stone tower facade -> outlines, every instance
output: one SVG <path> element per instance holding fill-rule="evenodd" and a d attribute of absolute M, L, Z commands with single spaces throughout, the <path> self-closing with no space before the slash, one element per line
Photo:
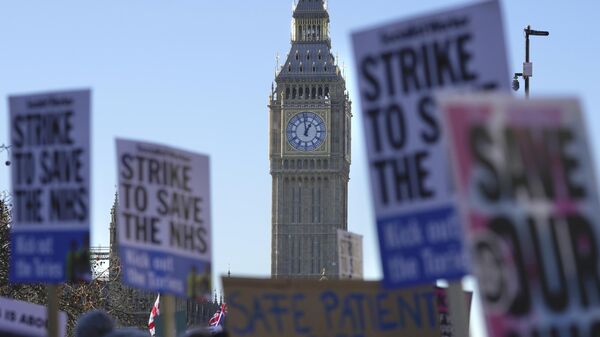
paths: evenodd
<path fill-rule="evenodd" d="M 328 278 L 339 278 L 339 268 L 337 261 L 337 229 L 347 230 L 347 207 L 349 172 L 351 160 L 351 106 L 344 79 L 332 53 L 329 32 L 329 16 L 325 0 L 299 0 L 293 12 L 291 43 L 291 48 L 285 62 L 278 71 L 269 101 L 270 117 L 270 169 L 272 177 L 272 246 L 271 261 L 272 276 L 276 278 L 320 278 L 324 271 Z"/>

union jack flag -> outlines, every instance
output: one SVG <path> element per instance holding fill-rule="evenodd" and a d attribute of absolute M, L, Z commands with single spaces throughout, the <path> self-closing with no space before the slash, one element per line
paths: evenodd
<path fill-rule="evenodd" d="M 214 327 L 223 326 L 224 322 L 227 312 L 227 307 L 225 303 L 222 303 L 210 320 L 208 322 L 210 327 Z"/>

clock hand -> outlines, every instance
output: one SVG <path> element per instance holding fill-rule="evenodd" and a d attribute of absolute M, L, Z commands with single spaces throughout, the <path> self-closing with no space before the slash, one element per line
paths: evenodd
<path fill-rule="evenodd" d="M 308 132 L 310 128 L 312 125 L 313 124 L 309 124 L 308 127 L 305 127 L 304 136 L 308 137 Z"/>

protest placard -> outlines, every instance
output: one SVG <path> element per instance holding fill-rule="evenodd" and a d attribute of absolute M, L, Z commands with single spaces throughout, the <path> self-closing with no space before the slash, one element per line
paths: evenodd
<path fill-rule="evenodd" d="M 364 336 L 372 337 L 397 336 L 439 337 L 440 333 L 434 286 L 424 286 L 398 290 L 385 290 L 379 282 L 295 280 L 249 279 L 222 277 L 228 310 L 226 330 L 234 337 L 305 336 L 321 337 Z"/>
<path fill-rule="evenodd" d="M 118 232 L 119 254 L 123 271 L 124 281 L 131 286 L 152 291 L 199 299 L 211 292 L 211 229 L 209 175 L 209 160 L 207 156 L 156 144 L 117 139 L 117 152 L 119 191 L 118 214 Z"/>
<path fill-rule="evenodd" d="M 34 337 L 44 337 L 48 336 L 46 327 L 48 323 L 47 316 L 47 312 L 44 306 L 22 301 L 0 297 L 0 335 L 4 335 L 4 333 L 9 333 Z M 59 325 L 58 336 L 66 336 L 66 329 L 67 317 L 66 313 L 61 311 L 59 314 Z"/>
<path fill-rule="evenodd" d="M 448 289 L 440 287 L 435 288 L 436 299 L 436 303 L 439 314 L 439 318 L 441 337 L 454 337 L 458 336 L 454 333 L 453 323 L 451 319 L 449 302 Z M 463 292 L 467 308 L 466 313 L 468 318 L 470 315 L 472 299 L 472 292 Z M 467 318 L 467 326 L 469 326 L 470 319 Z"/>
<path fill-rule="evenodd" d="M 500 337 L 541 336 L 595 336 L 600 334 L 600 278 L 598 258 L 600 245 L 600 213 L 594 167 L 586 133 L 585 123 L 577 101 L 570 99 L 554 99 L 522 101 L 507 97 L 463 98 L 445 98 L 441 103 L 450 141 L 458 191 L 475 273 L 478 279 L 490 336 Z"/>
<path fill-rule="evenodd" d="M 354 53 L 361 99 L 362 120 L 364 126 L 372 195 L 378 231 L 380 252 L 385 283 L 388 287 L 414 285 L 444 279 L 455 280 L 465 275 L 467 269 L 452 184 L 444 135 L 433 95 L 445 89 L 464 92 L 483 90 L 508 90 L 509 80 L 499 2 L 488 1 L 457 9 L 392 23 L 353 34 Z"/>
<path fill-rule="evenodd" d="M 55 284 L 67 281 L 88 281 L 91 277 L 89 258 L 90 194 L 90 90 L 79 90 L 9 97 L 12 170 L 12 201 L 13 205 L 11 233 L 11 247 L 9 279 L 11 283 L 40 283 Z"/>

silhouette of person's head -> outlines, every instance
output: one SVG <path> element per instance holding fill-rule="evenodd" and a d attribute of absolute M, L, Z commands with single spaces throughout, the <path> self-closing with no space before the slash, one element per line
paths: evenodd
<path fill-rule="evenodd" d="M 104 337 L 148 337 L 149 335 L 148 331 L 143 331 L 136 328 L 128 327 L 127 328 L 123 328 L 115 330 L 109 334 Z"/>
<path fill-rule="evenodd" d="M 188 330 L 178 337 L 228 337 L 228 333 L 225 330 L 215 331 L 208 328 L 193 328 Z"/>
<path fill-rule="evenodd" d="M 115 326 L 114 321 L 109 315 L 102 311 L 99 310 L 90 311 L 85 313 L 78 318 L 75 328 L 74 337 L 103 337 L 114 330 Z"/>

